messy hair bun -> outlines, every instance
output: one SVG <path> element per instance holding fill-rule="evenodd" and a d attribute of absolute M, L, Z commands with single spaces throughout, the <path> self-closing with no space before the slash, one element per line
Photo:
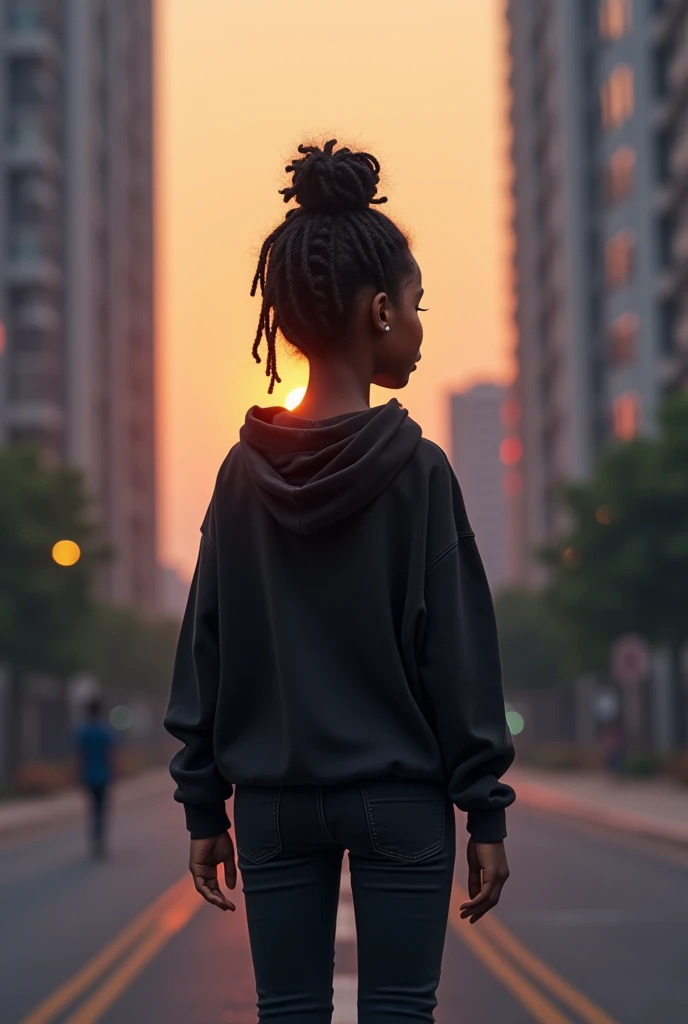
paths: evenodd
<path fill-rule="evenodd" d="M 329 213 L 335 215 L 341 213 L 366 210 L 369 206 L 387 202 L 387 196 L 376 198 L 380 169 L 380 164 L 374 156 L 366 152 L 352 152 L 347 146 L 334 151 L 336 140 L 328 140 L 322 150 L 316 146 L 299 145 L 298 152 L 306 155 L 293 160 L 285 169 L 292 174 L 292 185 L 280 190 L 286 204 L 293 198 L 303 209 L 312 213 Z"/>
<path fill-rule="evenodd" d="M 305 355 L 345 343 L 358 296 L 363 287 L 372 286 L 389 294 L 396 302 L 402 282 L 410 276 L 413 263 L 407 238 L 394 222 L 375 208 L 388 200 L 377 196 L 380 168 L 377 158 L 366 152 L 356 152 L 344 147 L 335 152 L 336 140 L 330 140 L 322 146 L 299 144 L 299 156 L 285 168 L 293 176 L 291 185 L 279 191 L 286 203 L 295 198 L 297 205 L 288 210 L 284 220 L 263 242 L 250 294 L 261 288 L 262 304 L 252 352 L 257 362 L 261 362 L 259 351 L 263 336 L 267 343 L 266 375 L 270 378 L 269 394 L 280 380 L 277 370 L 276 339 L 278 331 Z"/>

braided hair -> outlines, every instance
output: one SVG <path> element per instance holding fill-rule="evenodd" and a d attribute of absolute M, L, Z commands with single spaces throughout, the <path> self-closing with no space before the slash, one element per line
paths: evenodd
<path fill-rule="evenodd" d="M 355 300 L 362 287 L 372 285 L 396 301 L 402 284 L 411 276 L 412 264 L 408 239 L 394 222 L 373 207 L 387 202 L 386 196 L 376 197 L 381 165 L 373 155 L 343 147 L 336 151 L 334 138 L 322 147 L 299 144 L 298 151 L 304 156 L 294 159 L 285 169 L 292 174 L 292 185 L 280 190 L 286 204 L 294 198 L 299 205 L 289 210 L 283 222 L 263 241 L 250 295 L 254 296 L 260 285 L 262 303 L 252 352 L 256 362 L 261 363 L 260 348 L 263 335 L 267 344 L 266 375 L 270 378 L 269 395 L 281 380 L 277 372 L 276 340 L 278 329 L 288 341 L 306 355 L 344 340 L 353 315 Z"/>

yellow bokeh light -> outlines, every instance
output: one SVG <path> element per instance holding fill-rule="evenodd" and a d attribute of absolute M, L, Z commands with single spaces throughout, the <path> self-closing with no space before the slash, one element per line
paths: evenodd
<path fill-rule="evenodd" d="M 301 404 L 307 390 L 305 386 L 301 386 L 294 389 L 289 392 L 285 400 L 285 406 L 287 410 L 293 410 Z"/>
<path fill-rule="evenodd" d="M 70 540 L 60 540 L 53 546 L 52 553 L 53 560 L 59 565 L 64 566 L 71 566 L 77 563 L 81 556 L 81 550 L 78 544 Z"/>

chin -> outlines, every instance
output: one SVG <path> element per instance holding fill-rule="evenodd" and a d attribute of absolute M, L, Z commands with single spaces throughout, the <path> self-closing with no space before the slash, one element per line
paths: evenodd
<path fill-rule="evenodd" d="M 386 374 L 380 374 L 373 377 L 372 384 L 390 390 L 399 390 L 404 388 L 409 384 L 410 371 L 401 376 Z"/>

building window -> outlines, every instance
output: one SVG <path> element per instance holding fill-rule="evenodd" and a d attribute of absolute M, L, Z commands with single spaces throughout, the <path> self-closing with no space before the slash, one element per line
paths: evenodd
<path fill-rule="evenodd" d="M 615 203 L 629 196 L 633 191 L 635 179 L 636 157 L 636 150 L 629 146 L 620 146 L 612 155 L 607 165 L 605 175 L 605 195 L 608 203 Z"/>
<path fill-rule="evenodd" d="M 662 303 L 659 309 L 659 334 L 661 350 L 663 353 L 670 354 L 674 351 L 675 345 L 676 322 L 677 316 L 676 305 L 673 299 L 668 299 Z"/>
<path fill-rule="evenodd" d="M 640 431 L 641 408 L 641 396 L 635 393 L 627 392 L 614 399 L 613 406 L 613 427 L 614 435 L 620 440 L 629 441 L 636 437 Z"/>
<path fill-rule="evenodd" d="M 599 26 L 600 36 L 604 39 L 610 41 L 618 40 L 631 30 L 633 18 L 632 0 L 601 0 L 599 11 Z"/>
<path fill-rule="evenodd" d="M 622 366 L 632 362 L 636 355 L 639 327 L 639 320 L 637 315 L 633 313 L 624 313 L 616 318 L 611 324 L 609 338 L 610 360 L 613 366 Z"/>
<path fill-rule="evenodd" d="M 602 119 L 604 127 L 609 130 L 617 129 L 622 125 L 632 116 L 634 109 L 634 79 L 633 68 L 626 64 L 618 64 L 601 87 L 601 97 Z"/>
<path fill-rule="evenodd" d="M 665 215 L 658 220 L 656 228 L 657 246 L 657 254 L 659 266 L 663 269 L 668 269 L 672 262 L 673 241 L 675 228 L 674 218 L 670 215 Z"/>
<path fill-rule="evenodd" d="M 620 232 L 608 241 L 605 247 L 605 269 L 607 285 L 611 288 L 620 288 L 628 282 L 633 272 L 635 257 L 635 234 L 628 229 Z"/>
<path fill-rule="evenodd" d="M 8 14 L 8 23 L 10 28 L 19 31 L 30 31 L 41 28 L 42 24 L 42 13 L 40 0 L 14 0 L 9 9 Z"/>

